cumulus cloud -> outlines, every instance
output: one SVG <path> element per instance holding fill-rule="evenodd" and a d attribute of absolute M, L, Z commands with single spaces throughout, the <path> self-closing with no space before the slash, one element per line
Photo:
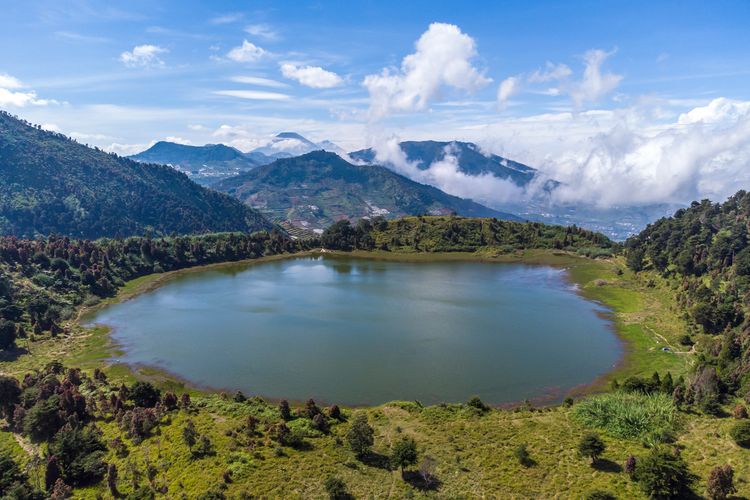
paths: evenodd
<path fill-rule="evenodd" d="M 145 67 L 164 66 L 164 61 L 158 56 L 169 51 L 166 49 L 155 45 L 145 44 L 141 45 L 135 46 L 132 51 L 126 51 L 121 53 L 119 58 L 122 63 L 129 67 Z"/>
<path fill-rule="evenodd" d="M 290 63 L 283 63 L 280 67 L 282 73 L 285 78 L 296 80 L 302 85 L 313 88 L 331 88 L 341 85 L 343 82 L 342 78 L 334 72 L 328 71 L 320 67 L 310 66 L 301 66 Z"/>
<path fill-rule="evenodd" d="M 459 150 L 452 143 L 445 147 L 441 158 L 435 161 L 425 169 L 419 167 L 417 163 L 408 161 L 407 156 L 400 146 L 398 136 L 375 138 L 372 146 L 375 152 L 375 163 L 388 165 L 398 172 L 415 181 L 433 186 L 449 194 L 464 198 L 469 198 L 488 205 L 496 207 L 505 203 L 518 201 L 526 196 L 525 190 L 511 181 L 499 178 L 489 173 L 480 175 L 469 175 L 461 171 L 459 165 Z"/>
<path fill-rule="evenodd" d="M 416 51 L 404 58 L 399 69 L 384 69 L 380 74 L 368 75 L 363 82 L 370 95 L 370 118 L 376 120 L 395 112 L 412 111 L 425 109 L 430 101 L 438 96 L 443 87 L 472 92 L 487 85 L 492 81 L 471 63 L 477 54 L 475 40 L 464 33 L 455 25 L 442 23 L 432 23 L 416 43 Z"/>
<path fill-rule="evenodd" d="M 227 54 L 227 57 L 232 60 L 238 62 L 254 62 L 259 60 L 263 57 L 267 55 L 267 51 L 244 39 L 243 42 L 240 46 L 232 48 Z"/>
<path fill-rule="evenodd" d="M 0 106 L 24 107 L 28 105 L 37 106 L 46 106 L 52 104 L 57 104 L 57 101 L 49 99 L 42 99 L 38 98 L 36 92 L 27 88 L 20 80 L 6 73 L 0 73 Z"/>
<path fill-rule="evenodd" d="M 517 76 L 509 77 L 502 81 L 498 88 L 497 97 L 498 102 L 501 108 L 505 108 L 509 99 L 520 91 L 521 85 L 521 78 Z"/>
<path fill-rule="evenodd" d="M 750 103 L 720 98 L 682 114 L 672 123 L 649 124 L 642 121 L 634 110 L 628 110 L 610 129 L 594 135 L 577 148 L 564 154 L 548 167 L 548 174 L 565 183 L 555 193 L 556 200 L 563 202 L 588 202 L 604 207 L 623 205 L 641 205 L 666 202 L 685 203 L 698 198 L 721 200 L 741 187 L 750 186 Z"/>

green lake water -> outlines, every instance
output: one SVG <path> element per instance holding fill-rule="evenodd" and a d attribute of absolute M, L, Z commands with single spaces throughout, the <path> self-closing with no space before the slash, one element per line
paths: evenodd
<path fill-rule="evenodd" d="M 303 400 L 312 397 L 324 403 L 377 404 L 392 400 L 418 400 L 426 404 L 464 401 L 473 394 L 487 402 L 498 403 L 523 400 L 558 401 L 573 387 L 590 382 L 616 365 L 622 349 L 602 306 L 582 298 L 567 280 L 563 270 L 549 267 L 471 262 L 412 263 L 324 257 L 307 257 L 211 269 L 181 275 L 160 288 L 99 311 L 89 322 L 109 325 L 124 354 L 117 361 L 158 367 L 202 386 L 276 398 Z"/>

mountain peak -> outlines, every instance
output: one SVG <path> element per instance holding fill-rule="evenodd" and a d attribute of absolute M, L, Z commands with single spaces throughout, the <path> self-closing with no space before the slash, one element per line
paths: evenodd
<path fill-rule="evenodd" d="M 301 135 L 295 132 L 280 132 L 274 137 L 281 139 L 296 139 L 305 142 L 310 142 L 310 141 Z"/>

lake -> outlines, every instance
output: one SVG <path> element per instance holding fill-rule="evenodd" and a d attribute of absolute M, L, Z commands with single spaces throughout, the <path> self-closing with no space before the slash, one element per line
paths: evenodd
<path fill-rule="evenodd" d="M 181 274 L 157 289 L 99 311 L 89 322 L 111 326 L 113 339 L 125 353 L 116 361 L 158 367 L 197 385 L 269 397 L 302 400 L 312 397 L 326 404 L 377 404 L 392 400 L 418 400 L 425 404 L 466 401 L 473 394 L 492 404 L 537 398 L 556 403 L 573 387 L 590 382 L 615 366 L 623 351 L 603 307 L 581 297 L 566 279 L 565 270 L 550 267 L 476 262 L 399 262 L 333 257 L 304 257 L 222 267 Z"/>

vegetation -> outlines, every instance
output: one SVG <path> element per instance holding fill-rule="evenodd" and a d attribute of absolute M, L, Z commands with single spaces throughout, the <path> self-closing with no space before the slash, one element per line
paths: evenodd
<path fill-rule="evenodd" d="M 434 187 L 420 184 L 381 166 L 367 165 L 353 165 L 334 153 L 316 151 L 297 157 L 279 159 L 272 163 L 217 183 L 214 188 L 232 195 L 269 215 L 274 220 L 288 220 L 298 225 L 313 228 L 323 228 L 341 219 L 356 220 L 362 217 L 384 215 L 389 218 L 420 214 L 447 215 L 454 213 L 466 216 L 507 218 L 513 220 L 521 220 L 513 215 L 499 212 L 474 202 L 447 194 Z"/>
<path fill-rule="evenodd" d="M 598 434 L 590 432 L 582 437 L 578 445 L 578 452 L 580 456 L 590 459 L 591 463 L 595 464 L 606 449 L 604 442 L 600 438 Z"/>
<path fill-rule="evenodd" d="M 634 477 L 644 493 L 651 498 L 659 499 L 684 498 L 697 477 L 689 471 L 687 465 L 679 453 L 662 447 L 656 447 L 637 461 Z"/>
<path fill-rule="evenodd" d="M 672 433 L 677 430 L 679 422 L 679 414 L 670 397 L 663 394 L 650 394 L 615 392 L 588 397 L 574 406 L 573 417 L 584 425 L 594 428 L 600 429 L 610 435 L 623 438 L 638 439 Z"/>
<path fill-rule="evenodd" d="M 200 187 L 185 176 L 168 166 L 140 163 L 82 145 L 60 134 L 47 131 L 18 119 L 4 112 L 0 112 L 0 234 L 30 237 L 58 234 L 81 238 L 90 238 L 138 235 L 148 232 L 158 235 L 237 231 L 272 230 L 272 225 L 256 211 L 225 195 Z"/>
<path fill-rule="evenodd" d="M 483 249 L 493 248 L 508 253 L 529 248 L 588 252 L 593 248 L 598 248 L 597 256 L 611 255 L 617 246 L 603 235 L 576 227 L 550 226 L 539 223 L 523 223 L 493 219 L 478 219 L 455 217 L 407 217 L 393 221 L 377 218 L 372 221 L 363 219 L 353 226 L 346 220 L 337 222 L 324 231 L 321 237 L 321 243 L 326 248 L 337 250 L 383 250 L 395 252 L 473 252 Z"/>

